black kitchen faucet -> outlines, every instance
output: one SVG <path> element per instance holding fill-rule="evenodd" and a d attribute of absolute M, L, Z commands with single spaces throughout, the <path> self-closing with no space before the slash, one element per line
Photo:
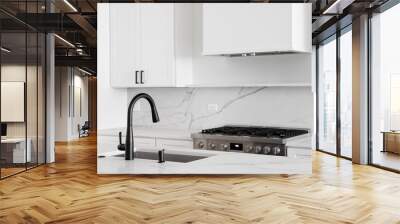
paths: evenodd
<path fill-rule="evenodd" d="M 128 108 L 127 119 L 127 124 L 126 137 L 125 144 L 119 144 L 118 147 L 119 150 L 125 150 L 125 160 L 133 160 L 134 158 L 134 143 L 133 132 L 132 121 L 133 109 L 135 104 L 138 100 L 142 98 L 146 99 L 149 103 L 151 108 L 152 118 L 153 122 L 155 123 L 159 121 L 159 117 L 158 114 L 153 98 L 149 95 L 145 93 L 141 93 L 137 95 L 131 100 L 131 101 Z M 121 133 L 120 135 L 120 142 L 121 140 Z"/>

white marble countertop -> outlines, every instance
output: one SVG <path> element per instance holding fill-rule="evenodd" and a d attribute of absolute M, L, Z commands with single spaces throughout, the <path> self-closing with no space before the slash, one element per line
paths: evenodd
<path fill-rule="evenodd" d="M 165 153 L 207 156 L 206 158 L 185 163 L 167 161 L 159 164 L 157 160 L 135 159 L 127 162 L 123 157 L 117 157 L 114 155 L 123 154 L 121 151 L 115 151 L 103 154 L 104 158 L 99 157 L 97 163 L 98 174 L 311 174 L 311 155 L 291 157 L 273 156 L 252 154 L 232 152 L 212 151 L 193 149 L 172 148 L 166 150 Z M 144 148 L 139 151 L 157 151 L 160 149 L 154 148 Z"/>

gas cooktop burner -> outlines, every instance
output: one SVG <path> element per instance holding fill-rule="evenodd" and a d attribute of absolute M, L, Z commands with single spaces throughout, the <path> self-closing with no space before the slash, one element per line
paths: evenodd
<path fill-rule="evenodd" d="M 279 156 L 287 156 L 287 147 L 286 145 L 287 139 L 309 133 L 309 129 L 294 129 L 270 127 L 248 126 L 224 126 L 222 127 L 202 130 L 200 133 L 193 133 L 192 136 L 194 148 L 200 149 L 224 151 L 249 153 Z"/>
<path fill-rule="evenodd" d="M 234 126 L 224 126 L 222 127 L 202 130 L 202 134 L 222 135 L 239 136 L 260 137 L 275 138 L 279 138 L 284 139 L 308 133 L 308 130 L 300 129 L 286 129 L 282 128 L 262 127 L 254 127 Z"/>

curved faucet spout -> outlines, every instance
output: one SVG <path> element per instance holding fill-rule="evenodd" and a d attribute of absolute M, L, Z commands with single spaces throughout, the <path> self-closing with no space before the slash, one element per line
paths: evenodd
<path fill-rule="evenodd" d="M 133 110 L 134 106 L 137 101 L 142 98 L 146 99 L 149 103 L 151 108 L 152 118 L 153 122 L 155 123 L 159 121 L 159 117 L 153 98 L 149 95 L 145 93 L 141 93 L 132 98 L 128 107 L 127 122 L 126 138 L 125 147 L 125 159 L 128 160 L 133 160 L 134 158 L 134 148 L 133 127 L 132 122 Z"/>

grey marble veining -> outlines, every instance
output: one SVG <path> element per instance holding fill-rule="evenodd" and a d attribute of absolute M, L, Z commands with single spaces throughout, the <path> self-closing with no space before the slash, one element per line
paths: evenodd
<path fill-rule="evenodd" d="M 312 129 L 313 125 L 313 96 L 310 88 L 286 88 L 264 87 L 231 87 L 229 88 L 138 88 L 128 90 L 128 99 L 141 92 L 145 92 L 151 95 L 155 100 L 159 113 L 161 119 L 159 123 L 153 124 L 151 120 L 150 108 L 144 101 L 140 102 L 140 111 L 135 110 L 134 121 L 134 125 L 165 128 L 193 130 L 197 130 L 229 124 L 248 125 L 258 125 L 308 128 Z M 208 104 L 214 104 L 218 105 L 217 111 L 208 109 Z"/>

